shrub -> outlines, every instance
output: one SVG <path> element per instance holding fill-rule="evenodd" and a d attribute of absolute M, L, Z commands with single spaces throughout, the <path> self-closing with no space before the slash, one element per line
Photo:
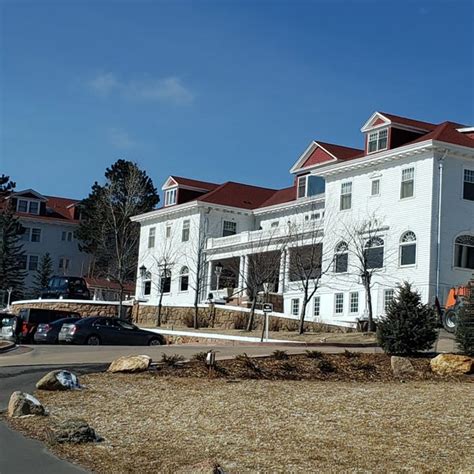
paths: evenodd
<path fill-rule="evenodd" d="M 336 369 L 332 362 L 326 359 L 319 359 L 318 362 L 317 367 L 321 372 L 326 373 L 331 373 L 336 371 Z"/>
<path fill-rule="evenodd" d="M 285 372 L 292 372 L 296 370 L 296 366 L 290 362 L 286 361 L 281 363 L 280 368 Z"/>
<path fill-rule="evenodd" d="M 204 352 L 199 352 L 195 354 L 192 356 L 192 360 L 200 361 L 201 362 L 205 362 L 207 358 L 207 352 L 203 351 Z"/>
<path fill-rule="evenodd" d="M 472 282 L 470 286 L 470 295 L 464 306 L 459 312 L 457 319 L 455 337 L 457 343 L 461 351 L 465 354 L 470 356 L 474 356 L 474 282 Z"/>
<path fill-rule="evenodd" d="M 241 363 L 245 368 L 257 373 L 261 373 L 261 369 L 256 362 L 245 353 L 236 355 L 235 360 Z"/>
<path fill-rule="evenodd" d="M 276 360 L 288 360 L 289 358 L 287 351 L 281 350 L 275 350 L 274 352 L 273 350 L 272 357 Z"/>
<path fill-rule="evenodd" d="M 355 358 L 359 357 L 360 354 L 350 351 L 346 349 L 345 348 L 343 355 L 347 358 Z"/>
<path fill-rule="evenodd" d="M 417 291 L 413 290 L 408 282 L 405 282 L 401 285 L 399 285 L 396 297 L 389 303 L 385 317 L 380 320 L 377 325 L 377 335 L 378 343 L 386 353 L 393 354 L 412 354 L 418 351 L 427 350 L 431 348 L 436 340 L 437 334 L 437 322 L 435 311 L 427 305 L 422 304 L 420 295 Z"/>
<path fill-rule="evenodd" d="M 305 352 L 307 357 L 313 359 L 320 359 L 323 357 L 323 353 L 319 351 L 315 350 L 306 350 Z"/>
<path fill-rule="evenodd" d="M 175 367 L 181 362 L 184 360 L 184 357 L 180 355 L 176 354 L 172 355 L 168 355 L 164 353 L 163 353 L 161 358 L 161 362 L 165 365 L 169 367 Z"/>

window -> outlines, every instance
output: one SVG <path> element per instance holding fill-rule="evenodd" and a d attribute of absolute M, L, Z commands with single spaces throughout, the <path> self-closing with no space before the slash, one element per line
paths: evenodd
<path fill-rule="evenodd" d="M 335 252 L 335 256 L 334 273 L 344 273 L 348 271 L 348 246 L 346 242 L 341 242 L 336 246 Z"/>
<path fill-rule="evenodd" d="M 297 298 L 291 300 L 291 314 L 297 316 L 299 315 L 299 299 Z"/>
<path fill-rule="evenodd" d="M 185 220 L 184 222 L 183 220 L 182 235 L 182 242 L 186 242 L 189 241 L 190 233 L 190 222 L 189 220 Z"/>
<path fill-rule="evenodd" d="M 69 268 L 70 261 L 68 258 L 62 257 L 59 260 L 59 268 L 60 270 L 67 271 Z"/>
<path fill-rule="evenodd" d="M 403 170 L 402 171 L 400 198 L 403 199 L 413 197 L 414 193 L 414 168 L 408 168 Z"/>
<path fill-rule="evenodd" d="M 344 309 L 344 294 L 342 293 L 336 293 L 335 296 L 335 313 L 338 314 L 342 314 Z"/>
<path fill-rule="evenodd" d="M 358 313 L 359 309 L 359 293 L 357 292 L 351 292 L 350 295 L 350 312 L 353 313 Z"/>
<path fill-rule="evenodd" d="M 38 256 L 30 255 L 29 258 L 28 266 L 28 270 L 32 270 L 33 271 L 37 270 L 38 266 L 38 260 L 39 260 Z"/>
<path fill-rule="evenodd" d="M 25 212 L 26 214 L 28 207 L 28 201 L 24 200 L 18 200 L 17 209 L 18 212 Z"/>
<path fill-rule="evenodd" d="M 371 185 L 371 194 L 372 196 L 376 196 L 380 194 L 380 179 L 373 179 Z"/>
<path fill-rule="evenodd" d="M 177 188 L 173 188 L 166 191 L 165 196 L 165 206 L 168 206 L 176 204 L 177 198 Z"/>
<path fill-rule="evenodd" d="M 39 202 L 35 201 L 30 201 L 29 204 L 29 213 L 32 214 L 39 214 Z"/>
<path fill-rule="evenodd" d="M 403 234 L 400 240 L 400 266 L 413 265 L 416 263 L 416 236 L 414 232 L 408 231 Z"/>
<path fill-rule="evenodd" d="M 41 229 L 37 228 L 33 228 L 32 230 L 31 228 L 31 242 L 40 242 L 41 240 Z"/>
<path fill-rule="evenodd" d="M 62 233 L 61 240 L 64 241 L 72 241 L 73 236 L 73 232 L 69 231 L 63 231 Z"/>
<path fill-rule="evenodd" d="M 464 199 L 474 201 L 474 170 L 469 169 L 465 169 L 464 172 L 463 198 Z"/>
<path fill-rule="evenodd" d="M 145 280 L 143 283 L 143 294 L 144 296 L 148 296 L 151 295 L 151 280 Z"/>
<path fill-rule="evenodd" d="M 394 297 L 394 290 L 392 289 L 388 289 L 384 290 L 384 300 L 383 298 L 384 304 L 384 311 L 387 312 L 389 304 L 393 301 Z"/>
<path fill-rule="evenodd" d="M 188 291 L 189 285 L 189 271 L 188 267 L 184 266 L 181 270 L 180 275 L 180 291 L 184 292 Z"/>
<path fill-rule="evenodd" d="M 271 227 L 274 228 L 278 227 L 279 225 L 279 221 L 275 221 L 271 223 Z"/>
<path fill-rule="evenodd" d="M 366 262 L 367 269 L 374 269 L 383 267 L 384 253 L 384 242 L 382 238 L 378 237 L 375 237 L 369 240 L 368 240 L 365 246 L 365 250 L 364 254 Z"/>
<path fill-rule="evenodd" d="M 298 177 L 298 198 L 301 198 L 306 197 L 306 176 L 300 176 L 302 177 Z"/>
<path fill-rule="evenodd" d="M 237 226 L 236 222 L 230 221 L 224 221 L 223 224 L 223 237 L 233 235 L 237 234 L 236 233 Z"/>
<path fill-rule="evenodd" d="M 387 149 L 388 141 L 388 132 L 387 128 L 382 130 L 369 133 L 368 144 L 368 153 L 370 153 L 382 150 Z"/>
<path fill-rule="evenodd" d="M 21 238 L 22 241 L 29 241 L 30 239 L 30 235 L 31 229 L 27 227 L 23 227 L 22 229 Z"/>
<path fill-rule="evenodd" d="M 314 307 L 313 314 L 315 317 L 319 317 L 320 315 L 320 296 L 315 296 L 314 299 Z"/>
<path fill-rule="evenodd" d="M 340 209 L 341 210 L 346 210 L 351 209 L 352 187 L 352 182 L 341 183 Z"/>
<path fill-rule="evenodd" d="M 308 175 L 307 180 L 307 196 L 313 196 L 317 195 L 322 194 L 325 192 L 325 182 L 324 178 L 318 176 L 312 175 Z"/>
<path fill-rule="evenodd" d="M 155 239 L 156 229 L 155 227 L 151 227 L 150 229 L 149 227 L 148 242 L 148 248 L 154 248 L 155 246 Z"/>
<path fill-rule="evenodd" d="M 170 293 L 171 289 L 171 270 L 167 270 L 161 274 L 161 289 L 163 293 Z"/>
<path fill-rule="evenodd" d="M 457 237 L 455 241 L 455 249 L 454 266 L 461 268 L 470 269 L 474 269 L 474 236 L 470 235 L 462 235 Z"/>
<path fill-rule="evenodd" d="M 171 236 L 171 226 L 166 226 L 166 230 L 165 232 L 166 238 L 170 238 Z"/>
<path fill-rule="evenodd" d="M 27 266 L 27 256 L 25 255 L 20 255 L 18 259 L 18 265 L 19 269 L 24 270 L 26 270 Z"/>

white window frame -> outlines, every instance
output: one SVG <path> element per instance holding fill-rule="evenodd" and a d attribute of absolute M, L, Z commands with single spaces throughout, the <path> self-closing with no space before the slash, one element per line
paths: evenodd
<path fill-rule="evenodd" d="M 19 197 L 18 199 L 17 197 L 17 212 L 27 213 L 30 214 L 35 215 L 39 215 L 40 213 L 41 205 L 40 201 L 28 199 L 24 199 Z M 31 203 L 37 204 L 37 212 L 32 212 L 31 207 Z M 26 210 L 20 210 L 20 203 L 22 202 L 26 204 Z"/>
<path fill-rule="evenodd" d="M 223 223 L 222 231 L 222 235 L 223 237 L 227 236 L 231 236 L 237 234 L 237 222 L 229 220 L 224 220 Z M 229 231 L 229 230 L 233 231 L 233 233 L 227 234 L 225 234 L 226 230 Z M 226 228 L 226 225 L 232 227 L 232 229 Z"/>
<path fill-rule="evenodd" d="M 58 266 L 59 270 L 66 271 L 68 271 L 70 267 L 70 259 L 67 257 L 59 257 L 59 262 Z M 65 266 L 64 264 L 65 262 Z"/>
<path fill-rule="evenodd" d="M 297 199 L 305 198 L 307 195 L 307 176 L 309 175 L 302 175 L 304 176 L 299 176 L 297 182 Z M 300 183 L 301 183 L 304 182 L 304 191 L 303 195 L 300 195 L 300 190 L 301 186 Z"/>
<path fill-rule="evenodd" d="M 474 185 L 474 169 L 466 168 L 464 168 L 463 171 L 462 177 L 463 177 L 461 193 L 461 196 L 463 200 L 472 202 L 473 200 L 464 197 L 464 189 L 466 185 L 466 183 Z"/>
<path fill-rule="evenodd" d="M 458 246 L 467 247 L 472 248 L 474 252 L 474 245 L 461 243 L 457 243 L 457 240 L 463 237 L 468 237 L 474 239 L 474 235 L 471 234 L 466 232 L 459 235 L 454 239 L 453 254 L 453 267 L 459 270 L 467 271 L 472 273 L 473 271 L 474 270 L 468 267 L 459 266 L 457 265 L 458 257 Z"/>
<path fill-rule="evenodd" d="M 23 227 L 24 231 L 21 235 L 20 240 L 22 241 L 29 242 L 31 237 L 31 228 L 29 227 Z"/>
<path fill-rule="evenodd" d="M 73 232 L 71 231 L 62 231 L 61 238 L 62 241 L 66 241 L 71 242 L 73 238 Z"/>
<path fill-rule="evenodd" d="M 38 255 L 28 255 L 27 268 L 28 271 L 37 271 L 39 266 L 39 260 L 40 260 Z M 31 263 L 32 259 L 36 259 L 36 264 L 34 268 L 31 268 Z"/>
<path fill-rule="evenodd" d="M 184 242 L 188 242 L 190 239 L 190 220 L 188 219 L 183 221 L 182 230 L 181 241 Z"/>
<path fill-rule="evenodd" d="M 42 239 L 42 229 L 40 228 L 31 228 L 30 231 L 30 241 L 36 243 L 41 243 Z M 37 231 L 38 239 L 39 240 L 33 240 L 33 236 L 36 230 Z M 39 230 L 39 234 L 38 232 Z"/>
<path fill-rule="evenodd" d="M 185 266 L 183 266 L 180 271 L 179 280 L 179 292 L 183 293 L 189 291 L 189 278 L 190 274 L 189 271 L 189 267 Z M 182 287 L 183 281 L 183 277 L 187 277 L 187 288 L 183 290 Z"/>
<path fill-rule="evenodd" d="M 300 303 L 300 299 L 298 298 L 292 298 L 291 301 L 291 313 L 292 315 L 297 316 L 299 315 Z"/>
<path fill-rule="evenodd" d="M 349 269 L 349 247 L 347 243 L 348 242 L 342 241 L 337 244 L 335 248 L 334 261 L 334 265 L 333 270 L 335 274 L 343 274 L 348 273 Z M 342 255 L 347 255 L 347 259 L 346 268 L 344 271 L 337 271 L 338 257 L 344 256 Z"/>
<path fill-rule="evenodd" d="M 374 131 L 369 132 L 367 139 L 367 153 L 369 154 L 388 149 L 388 128 L 382 128 L 382 129 Z M 375 143 L 375 148 L 371 151 L 371 143 Z M 385 146 L 381 146 L 382 140 L 385 140 Z M 385 135 L 382 138 L 381 135 Z"/>
<path fill-rule="evenodd" d="M 178 188 L 177 187 L 173 188 L 172 188 L 165 191 L 165 207 L 173 205 L 175 205 L 177 201 L 177 194 Z"/>
<path fill-rule="evenodd" d="M 349 310 L 351 314 L 358 314 L 359 312 L 359 292 L 350 292 L 349 295 Z"/>
<path fill-rule="evenodd" d="M 344 297 L 344 293 L 340 292 L 342 293 L 335 293 L 334 298 L 334 314 L 335 314 L 339 315 L 344 313 L 344 303 L 345 298 Z"/>
<path fill-rule="evenodd" d="M 320 296 L 314 296 L 313 301 L 313 316 L 316 318 L 320 317 L 321 304 L 321 300 Z"/>
<path fill-rule="evenodd" d="M 165 229 L 165 235 L 167 239 L 171 237 L 171 225 L 167 225 Z"/>
<path fill-rule="evenodd" d="M 383 309 L 385 313 L 386 313 L 388 305 L 394 298 L 395 296 L 395 290 L 392 288 L 388 289 L 384 289 L 383 296 Z"/>
<path fill-rule="evenodd" d="M 148 235 L 148 239 L 147 243 L 148 245 L 148 249 L 153 248 L 155 247 L 156 233 L 156 227 L 150 227 L 149 230 Z"/>
<path fill-rule="evenodd" d="M 352 209 L 352 199 L 353 185 L 352 181 L 346 181 L 341 183 L 340 198 L 340 211 L 344 211 Z M 344 208 L 343 203 L 345 202 L 344 198 L 348 198 L 349 206 Z"/>
<path fill-rule="evenodd" d="M 413 231 L 406 231 L 401 235 L 399 243 L 399 266 L 403 268 L 408 267 L 412 267 L 416 265 L 417 259 L 418 247 L 418 243 L 416 235 Z M 403 247 L 414 246 L 415 248 L 415 260 L 413 263 L 403 264 L 402 259 Z M 408 235 L 413 235 L 415 240 L 405 240 Z"/>
<path fill-rule="evenodd" d="M 17 212 L 28 213 L 29 201 L 25 199 L 18 198 L 17 203 Z M 20 210 L 20 203 L 23 203 L 21 202 L 25 203 L 25 210 Z"/>
<path fill-rule="evenodd" d="M 380 196 L 380 188 L 381 182 L 380 178 L 375 178 L 371 180 L 371 196 Z M 374 192 L 374 185 L 376 188 L 376 192 Z"/>
<path fill-rule="evenodd" d="M 400 200 L 402 200 L 414 198 L 415 194 L 415 169 L 414 165 L 409 167 L 401 169 L 400 193 Z M 404 189 L 403 185 L 406 183 L 409 183 L 412 182 L 412 194 L 408 196 L 402 196 L 403 190 Z"/>
<path fill-rule="evenodd" d="M 143 285 L 142 289 L 143 297 L 151 297 L 152 289 L 152 281 L 150 276 L 147 277 L 147 278 L 143 280 L 142 285 Z M 149 284 L 149 290 L 150 291 L 146 292 L 146 289 L 148 282 Z"/>

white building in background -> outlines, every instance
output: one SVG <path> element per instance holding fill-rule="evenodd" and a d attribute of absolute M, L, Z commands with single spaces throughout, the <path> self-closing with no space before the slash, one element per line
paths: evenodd
<path fill-rule="evenodd" d="M 285 313 L 298 315 L 302 301 L 302 291 L 291 270 L 296 253 L 295 234 L 306 246 L 315 235 L 322 246 L 322 269 L 328 264 L 329 271 L 322 276 L 319 287 L 306 312 L 306 319 L 349 326 L 363 316 L 366 306 L 364 289 L 350 244 L 348 229 L 368 220 L 378 220 L 377 236 L 367 243 L 376 272 L 373 278 L 373 306 L 375 315 L 383 314 L 397 284 L 407 279 L 420 291 L 424 302 L 433 302 L 437 294 L 442 302 L 450 287 L 467 282 L 474 271 L 474 128 L 451 122 L 434 124 L 383 113 L 375 112 L 361 129 L 365 143 L 364 149 L 357 149 L 315 141 L 311 142 L 292 168 L 293 186 L 277 190 L 230 182 L 218 184 L 171 176 L 164 185 L 164 207 L 134 218 L 141 226 L 137 294 L 156 306 L 163 288 L 163 304 L 174 306 L 193 304 L 198 273 L 202 282 L 198 297 L 200 302 L 205 302 L 209 294 L 230 304 L 246 304 L 248 272 L 260 270 L 251 268 L 252 255 L 265 253 L 277 268 L 269 286 L 274 302 L 280 299 Z M 217 278 L 216 265 L 224 268 Z"/>
<path fill-rule="evenodd" d="M 42 256 L 49 252 L 53 262 L 53 274 L 58 275 L 81 276 L 86 274 L 88 270 L 89 256 L 79 250 L 78 242 L 75 237 L 75 231 L 79 224 L 79 213 L 76 207 L 79 201 L 60 197 L 45 196 L 31 189 L 12 193 L 7 199 L 11 199 L 18 218 L 24 229 L 21 241 L 25 253 L 24 258 L 20 263 L 21 267 L 26 271 L 25 286 L 26 297 L 33 286 L 35 274 Z"/>

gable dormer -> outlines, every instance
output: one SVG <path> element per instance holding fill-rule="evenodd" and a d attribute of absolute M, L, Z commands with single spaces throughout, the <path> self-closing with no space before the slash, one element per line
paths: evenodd
<path fill-rule="evenodd" d="M 183 178 L 174 176 L 170 176 L 166 181 L 162 188 L 164 192 L 164 207 L 169 207 L 177 204 L 181 204 L 188 202 L 213 190 L 219 186 L 214 183 L 205 182 L 187 178 Z"/>
<path fill-rule="evenodd" d="M 397 116 L 380 112 L 374 112 L 361 129 L 365 136 L 365 153 L 366 155 L 402 146 L 428 133 L 434 129 L 435 125 L 430 123 Z"/>
<path fill-rule="evenodd" d="M 26 190 L 15 192 L 11 194 L 12 203 L 16 212 L 25 214 L 38 215 L 44 215 L 46 206 L 47 198 L 39 193 L 31 189 L 26 189 Z"/>

